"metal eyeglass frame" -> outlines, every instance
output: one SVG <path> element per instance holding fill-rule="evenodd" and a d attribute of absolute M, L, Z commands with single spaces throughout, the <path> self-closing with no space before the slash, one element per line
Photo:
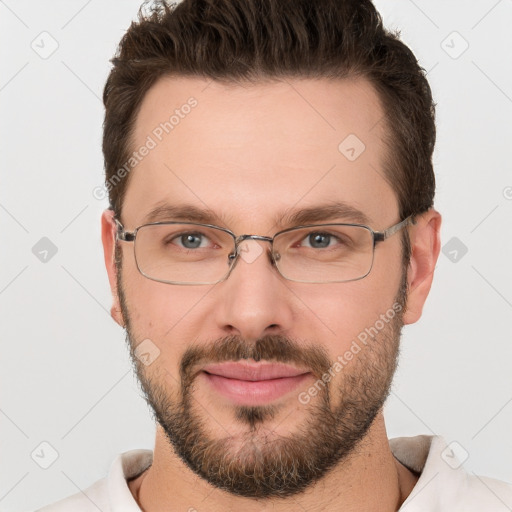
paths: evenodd
<path fill-rule="evenodd" d="M 368 226 L 362 224 L 348 223 L 330 223 L 306 225 L 295 226 L 278 232 L 273 237 L 245 234 L 237 236 L 230 230 L 216 225 L 191 222 L 175 221 L 170 221 L 149 223 L 138 226 L 135 230 L 130 232 L 126 231 L 121 222 L 115 216 L 113 219 L 117 226 L 116 239 L 127 242 L 135 242 L 138 230 L 146 226 L 153 225 L 161 225 L 184 224 L 195 226 L 202 226 L 217 229 L 229 234 L 233 238 L 234 244 L 234 252 L 230 253 L 228 256 L 230 266 L 226 274 L 220 279 L 214 282 L 205 283 L 187 282 L 178 282 L 161 280 L 148 276 L 140 268 L 134 251 L 137 268 L 143 276 L 154 281 L 167 284 L 188 285 L 210 285 L 219 283 L 227 279 L 234 268 L 240 254 L 239 247 L 242 242 L 249 239 L 269 242 L 271 245 L 270 251 L 271 261 L 281 276 L 289 281 L 316 284 L 324 284 L 348 282 L 362 279 L 370 273 L 373 267 L 374 255 L 374 250 L 377 243 L 385 241 L 391 236 L 407 226 L 416 224 L 415 215 L 412 214 L 400 222 L 389 227 L 383 231 L 375 231 Z M 279 259 L 279 254 L 273 253 L 273 244 L 275 237 L 283 233 L 304 228 L 332 226 L 334 225 L 343 226 L 352 226 L 366 228 L 372 235 L 373 240 L 372 255 L 372 262 L 368 272 L 361 277 L 339 281 L 302 281 L 288 278 L 281 273 L 276 263 Z"/>

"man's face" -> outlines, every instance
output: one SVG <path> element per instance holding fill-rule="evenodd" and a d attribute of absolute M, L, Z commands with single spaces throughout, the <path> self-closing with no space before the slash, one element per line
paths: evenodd
<path fill-rule="evenodd" d="M 381 410 L 395 369 L 405 296 L 406 272 L 402 269 L 400 234 L 377 246 L 372 271 L 363 279 L 346 283 L 310 284 L 284 280 L 270 262 L 267 242 L 248 241 L 264 249 L 256 258 L 240 258 L 228 279 L 214 285 L 170 285 L 149 280 L 137 271 L 132 244 L 118 241 L 122 265 L 117 276 L 119 300 L 136 370 L 147 399 L 176 454 L 188 467 L 214 485 L 234 494 L 262 498 L 293 495 L 323 476 L 333 465 L 350 456 Z M 156 205 L 191 206 L 215 214 L 210 223 L 228 228 L 236 234 L 272 235 L 292 225 L 283 224 L 284 214 L 343 202 L 365 213 L 373 230 L 383 230 L 399 221 L 397 198 L 383 176 L 382 109 L 373 88 L 365 81 L 292 81 L 243 87 L 183 78 L 164 78 L 146 94 L 136 121 L 133 148 L 140 148 L 151 136 L 157 143 L 132 171 L 123 205 L 122 222 L 128 232 L 147 222 L 146 216 Z M 236 395 L 230 382 L 229 389 L 203 370 L 207 364 L 246 360 L 250 363 L 279 362 L 301 369 L 303 376 L 272 397 Z M 198 102 L 167 134 L 159 131 L 162 141 L 155 136 L 155 129 L 192 97 Z M 148 338 L 160 353 L 150 365 L 145 365 L 134 354 L 135 347 Z M 355 218 L 335 217 L 313 219 L 310 223 L 355 222 Z M 163 216 L 153 220 L 195 220 Z M 366 148 L 354 143 L 356 135 Z"/>

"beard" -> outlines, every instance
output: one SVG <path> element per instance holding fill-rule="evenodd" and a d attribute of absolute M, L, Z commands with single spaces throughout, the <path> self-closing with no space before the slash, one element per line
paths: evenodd
<path fill-rule="evenodd" d="M 407 273 L 403 272 L 401 285 L 394 301 L 402 307 L 360 350 L 329 382 L 322 382 L 314 399 L 303 405 L 305 418 L 298 421 L 294 430 L 285 435 L 278 435 L 264 425 L 278 418 L 278 414 L 288 403 L 251 406 L 232 405 L 234 422 L 244 427 L 243 434 L 235 439 L 227 431 L 219 437 L 213 436 L 207 424 L 211 417 L 194 396 L 196 378 L 202 365 L 209 363 L 250 359 L 295 364 L 310 371 L 320 381 L 334 366 L 325 350 L 317 343 L 306 346 L 281 335 L 268 335 L 250 343 L 238 336 L 229 336 L 218 339 L 207 345 L 190 345 L 182 356 L 179 367 L 180 377 L 178 393 L 174 393 L 165 385 L 166 377 L 161 371 L 150 371 L 135 355 L 136 341 L 122 284 L 120 259 L 118 259 L 117 287 L 132 360 L 144 397 L 175 453 L 189 469 L 213 486 L 236 496 L 263 499 L 287 498 L 298 494 L 323 477 L 334 467 L 351 456 L 363 440 L 389 395 L 399 356 L 399 344 L 407 293 Z M 282 422 L 296 410 L 292 409 Z"/>

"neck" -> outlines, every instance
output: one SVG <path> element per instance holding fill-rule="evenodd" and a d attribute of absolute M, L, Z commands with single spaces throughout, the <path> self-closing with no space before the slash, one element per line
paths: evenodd
<path fill-rule="evenodd" d="M 305 491 L 299 495 L 279 500 L 259 500 L 231 495 L 225 491 L 213 487 L 194 473 L 179 459 L 170 446 L 161 428 L 158 425 L 152 465 L 141 475 L 129 483 L 130 490 L 144 512 L 191 510 L 205 508 L 211 512 L 219 512 L 242 509 L 246 512 L 282 512 L 300 509 L 311 511 L 335 511 L 354 512 L 362 510 L 369 512 L 394 512 L 398 510 L 412 490 L 418 479 L 418 475 L 414 474 L 396 460 L 390 450 L 382 414 L 380 412 L 366 436 L 352 455 L 331 470 L 319 481 L 313 484 Z M 174 509 L 168 508 L 172 502 Z"/>

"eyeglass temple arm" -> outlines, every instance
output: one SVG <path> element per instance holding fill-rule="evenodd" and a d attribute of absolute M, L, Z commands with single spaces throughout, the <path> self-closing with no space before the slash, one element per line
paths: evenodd
<path fill-rule="evenodd" d="M 117 230 L 116 234 L 118 239 L 124 241 L 130 242 L 135 240 L 135 233 L 126 232 L 124 229 L 123 225 L 121 223 L 118 219 L 114 217 L 113 219 L 116 224 L 117 228 Z"/>
<path fill-rule="evenodd" d="M 374 243 L 383 241 L 397 232 L 406 226 L 416 224 L 416 219 L 415 221 L 414 215 L 410 215 L 399 223 L 381 232 L 374 232 Z"/>

